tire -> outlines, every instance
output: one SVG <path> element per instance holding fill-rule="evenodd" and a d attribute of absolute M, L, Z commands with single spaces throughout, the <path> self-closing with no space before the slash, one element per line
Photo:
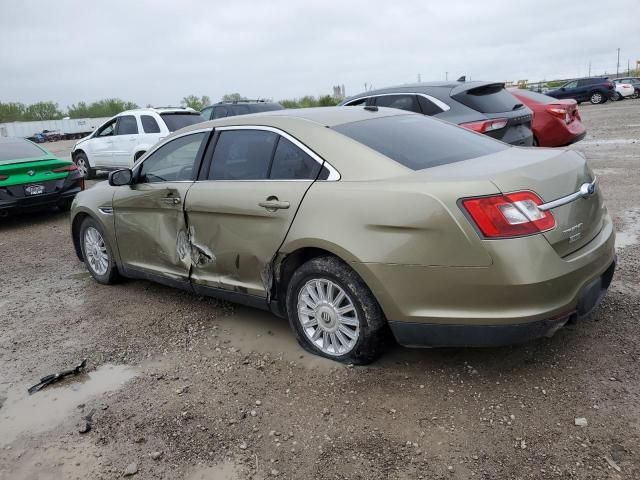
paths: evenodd
<path fill-rule="evenodd" d="M 593 105 L 605 103 L 607 99 L 605 95 L 598 91 L 595 91 L 590 94 L 589 100 Z"/>
<path fill-rule="evenodd" d="M 85 179 L 93 179 L 95 176 L 95 169 L 91 168 L 90 164 L 87 157 L 85 153 L 81 152 L 75 156 L 74 161 L 81 173 Z"/>
<path fill-rule="evenodd" d="M 533 140 L 532 146 L 535 147 L 539 147 L 539 143 L 536 137 L 534 135 Z"/>
<path fill-rule="evenodd" d="M 112 284 L 117 282 L 120 278 L 113 256 L 113 251 L 105 237 L 104 233 L 100 225 L 96 221 L 91 218 L 86 218 L 82 223 L 79 234 L 79 241 L 85 265 L 90 273 L 96 281 L 102 284 Z M 87 250 L 92 247 L 92 251 Z"/>
<path fill-rule="evenodd" d="M 340 362 L 363 365 L 372 362 L 382 353 L 386 329 L 386 319 L 377 301 L 367 286 L 355 271 L 335 256 L 321 256 L 308 261 L 295 271 L 288 284 L 286 301 L 289 323 L 300 345 L 306 350 L 314 354 Z M 309 323 L 307 327 L 303 326 L 303 322 Z M 315 294 L 316 302 L 310 292 Z M 305 316 L 305 311 L 311 314 Z"/>
<path fill-rule="evenodd" d="M 623 99 L 622 95 L 620 93 L 616 91 L 613 95 L 612 98 L 613 101 L 619 101 Z"/>

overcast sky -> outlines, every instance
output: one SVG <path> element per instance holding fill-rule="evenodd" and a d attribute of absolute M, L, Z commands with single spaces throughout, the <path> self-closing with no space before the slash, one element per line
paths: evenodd
<path fill-rule="evenodd" d="M 175 105 L 187 94 L 208 95 L 216 102 L 225 93 L 238 92 L 249 97 L 279 99 L 331 93 L 332 85 L 345 84 L 347 96 L 363 91 L 365 82 L 377 88 L 416 81 L 419 73 L 423 81 L 456 78 L 463 73 L 474 79 L 499 80 L 532 80 L 587 76 L 590 60 L 593 74 L 616 71 L 616 50 L 619 46 L 621 70 L 640 59 L 640 20 L 637 0 L 525 1 L 511 0 L 455 1 L 397 0 L 393 2 L 276 0 L 264 1 L 130 0 L 86 1 L 2 1 L 0 8 L 0 101 L 34 102 L 41 100 L 55 100 L 63 109 L 73 103 L 116 96 L 142 105 Z"/>

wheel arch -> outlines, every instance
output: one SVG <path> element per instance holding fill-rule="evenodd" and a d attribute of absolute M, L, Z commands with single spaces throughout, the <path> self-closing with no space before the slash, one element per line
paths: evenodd
<path fill-rule="evenodd" d="M 71 229 L 72 239 L 75 251 L 77 256 L 79 260 L 83 261 L 84 260 L 80 243 L 79 235 L 81 226 L 83 222 L 86 218 L 94 218 L 86 212 L 82 211 L 77 214 L 72 218 L 71 225 Z"/>
<path fill-rule="evenodd" d="M 303 245 L 299 244 L 288 252 L 279 252 L 272 263 L 272 284 L 270 289 L 269 302 L 273 313 L 282 317 L 287 317 L 286 300 L 286 294 L 292 274 L 302 265 L 313 258 L 327 255 L 337 258 L 353 269 L 370 291 L 380 306 L 384 309 L 376 292 L 379 288 L 375 285 L 370 284 L 367 280 L 372 278 L 368 275 L 364 275 L 363 266 L 354 255 L 336 245 L 323 242 L 322 246 L 315 242 L 311 241 Z"/>

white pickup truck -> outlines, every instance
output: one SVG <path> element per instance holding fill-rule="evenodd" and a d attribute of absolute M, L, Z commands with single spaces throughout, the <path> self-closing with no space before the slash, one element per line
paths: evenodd
<path fill-rule="evenodd" d="M 187 126 L 205 121 L 198 112 L 189 108 L 145 108 L 125 111 L 108 120 L 99 127 L 90 135 L 77 142 L 72 150 L 72 158 L 82 175 L 86 178 L 92 178 L 97 170 L 110 170 L 132 167 L 135 161 L 154 145 L 172 132 Z"/>

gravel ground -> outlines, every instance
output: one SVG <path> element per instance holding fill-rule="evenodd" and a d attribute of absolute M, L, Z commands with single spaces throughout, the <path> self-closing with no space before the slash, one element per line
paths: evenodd
<path fill-rule="evenodd" d="M 0 221 L 0 479 L 117 478 L 130 474 L 135 478 L 234 479 L 291 478 L 338 479 L 356 478 L 451 479 L 640 478 L 640 288 L 638 235 L 640 230 L 640 99 L 598 106 L 584 105 L 580 109 L 590 134 L 573 148 L 584 151 L 597 174 L 619 233 L 619 265 L 610 292 L 591 320 L 562 329 L 552 338 L 510 348 L 410 350 L 392 346 L 383 358 L 372 366 L 351 368 L 311 356 L 298 347 L 285 322 L 264 313 L 142 281 L 128 281 L 110 288 L 94 283 L 72 250 L 67 215 L 52 211 L 39 212 Z M 87 357 L 89 372 L 29 397 L 25 389 L 44 375 L 76 364 Z M 69 156 L 70 141 L 47 145 L 62 156 Z"/>

